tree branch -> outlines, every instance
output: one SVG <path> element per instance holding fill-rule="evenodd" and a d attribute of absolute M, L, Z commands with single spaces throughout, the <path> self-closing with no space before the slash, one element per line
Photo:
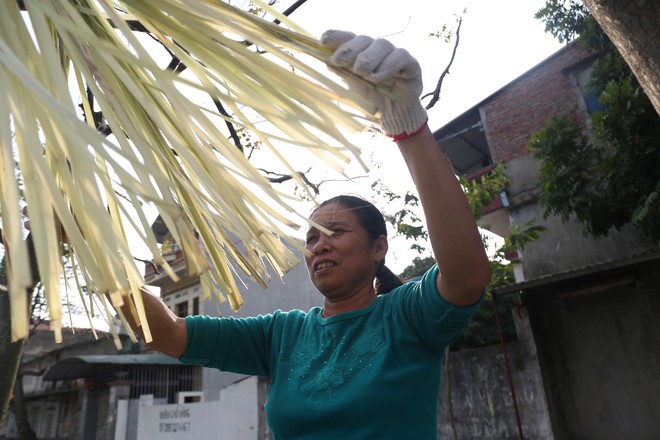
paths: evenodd
<path fill-rule="evenodd" d="M 260 168 L 259 171 L 263 172 L 270 183 L 283 183 L 290 180 L 293 180 L 295 176 L 300 177 L 306 185 L 310 187 L 314 192 L 317 196 L 320 192 L 319 188 L 321 184 L 315 184 L 308 180 L 304 172 L 297 172 L 293 174 L 282 174 L 273 172 Z M 270 176 L 278 176 L 276 177 L 268 177 Z M 306 171 L 309 172 L 310 170 Z"/>
<path fill-rule="evenodd" d="M 455 42 L 451 57 L 449 62 L 447 66 L 440 76 L 436 87 L 434 91 L 425 95 L 421 98 L 422 100 L 427 97 L 432 96 L 431 100 L 425 107 L 427 110 L 430 109 L 439 101 L 442 84 L 445 77 L 448 73 L 454 61 L 457 50 L 459 44 L 460 36 L 460 30 L 462 23 L 462 17 L 459 17 L 458 24 L 455 35 Z"/>
<path fill-rule="evenodd" d="M 220 100 L 214 98 L 213 101 L 216 107 L 221 114 L 226 117 L 225 122 L 230 134 L 230 136 L 233 141 L 235 146 L 242 152 L 244 152 L 244 149 L 240 139 L 236 130 L 233 123 L 228 120 L 232 119 L 230 114 L 226 111 L 223 105 Z"/>
<path fill-rule="evenodd" d="M 283 12 L 282 15 L 287 16 L 287 17 L 294 12 L 308 0 L 298 0 Z M 280 24 L 280 20 L 276 19 L 273 23 L 278 24 Z"/>
<path fill-rule="evenodd" d="M 132 258 L 136 261 L 137 261 L 141 262 L 146 265 L 150 265 L 153 269 L 155 274 L 160 274 L 161 272 L 160 267 L 157 265 L 151 260 L 142 259 L 135 257 Z"/>

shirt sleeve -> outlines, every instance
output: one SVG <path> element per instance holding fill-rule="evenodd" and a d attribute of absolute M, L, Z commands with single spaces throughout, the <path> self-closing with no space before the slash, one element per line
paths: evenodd
<path fill-rule="evenodd" d="M 187 349 L 179 360 L 185 364 L 195 364 L 227 371 L 251 375 L 268 376 L 270 371 L 271 336 L 273 323 L 275 319 L 274 315 L 261 315 L 256 317 L 235 319 L 231 317 L 223 318 L 204 316 L 186 316 L 187 336 Z"/>
<path fill-rule="evenodd" d="M 395 301 L 401 309 L 407 324 L 412 327 L 424 344 L 432 351 L 439 354 L 449 345 L 457 339 L 478 308 L 483 297 L 483 292 L 477 303 L 467 306 L 458 306 L 448 303 L 438 292 L 437 285 L 438 267 L 435 265 L 422 276 L 421 280 L 406 283 L 388 294 L 396 296 Z"/>

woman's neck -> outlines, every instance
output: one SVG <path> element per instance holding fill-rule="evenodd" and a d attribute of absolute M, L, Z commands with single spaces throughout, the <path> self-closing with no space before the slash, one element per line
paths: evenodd
<path fill-rule="evenodd" d="M 373 289 L 369 289 L 362 292 L 359 292 L 347 298 L 335 299 L 324 298 L 324 303 L 322 315 L 325 318 L 342 313 L 350 312 L 364 308 L 370 305 L 375 300 L 376 295 Z"/>

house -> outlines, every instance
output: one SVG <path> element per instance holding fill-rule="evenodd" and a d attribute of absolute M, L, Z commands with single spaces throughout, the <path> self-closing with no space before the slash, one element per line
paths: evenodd
<path fill-rule="evenodd" d="M 440 432 L 452 430 L 461 438 L 515 438 L 520 430 L 527 438 L 568 439 L 583 438 L 616 439 L 626 438 L 645 439 L 658 438 L 660 420 L 657 416 L 657 397 L 660 392 L 660 319 L 660 247 L 629 226 L 599 239 L 587 238 L 577 222 L 564 223 L 557 217 L 544 218 L 544 209 L 539 204 L 539 164 L 526 147 L 531 135 L 543 127 L 547 118 L 567 112 L 586 121 L 596 103 L 587 93 L 586 86 L 593 55 L 573 42 L 436 131 L 434 136 L 459 175 L 479 176 L 498 163 L 504 163 L 509 182 L 482 220 L 495 234 L 507 236 L 510 225 L 522 226 L 531 220 L 545 229 L 540 238 L 520 252 L 515 264 L 516 284 L 496 289 L 495 296 L 516 295 L 520 305 L 515 313 L 518 341 L 507 345 L 511 362 L 505 371 L 501 354 L 455 353 L 451 360 L 464 367 L 453 368 L 449 379 L 453 401 L 452 411 Z M 512 383 L 508 392 L 494 392 L 494 388 L 508 380 Z M 445 412 L 448 405 L 440 400 Z"/>
<path fill-rule="evenodd" d="M 60 360 L 80 356 L 99 356 L 117 353 L 111 334 L 99 330 L 95 336 L 90 329 L 66 329 L 62 332 L 63 340 L 61 344 L 55 344 L 53 332 L 49 330 L 48 322 L 34 323 L 32 333 L 27 341 L 17 379 L 22 385 L 24 408 L 17 408 L 19 398 L 15 397 L 4 425 L 0 430 L 0 438 L 20 438 L 17 423 L 18 411 L 24 410 L 31 428 L 38 438 L 78 438 L 84 427 L 83 419 L 79 415 L 84 414 L 90 391 L 95 386 L 91 378 L 77 377 L 62 377 L 57 380 L 50 380 L 46 377 L 48 370 Z"/>
<path fill-rule="evenodd" d="M 177 359 L 162 354 L 145 352 L 138 344 L 135 351 L 128 340 L 123 341 L 127 349 L 117 352 L 110 334 L 98 332 L 99 339 L 95 339 L 87 328 L 73 334 L 66 331 L 62 346 L 52 342 L 52 332 L 31 337 L 19 375 L 25 392 L 27 419 L 38 438 L 91 440 L 101 438 L 128 439 L 157 438 L 176 438 L 193 435 L 200 439 L 210 438 L 214 435 L 224 432 L 224 438 L 257 438 L 245 436 L 258 426 L 258 418 L 256 400 L 258 379 L 234 384 L 219 392 L 219 400 L 207 404 L 203 403 L 200 367 L 180 364 Z M 14 407 L 1 433 L 0 438 L 22 438 L 15 415 L 18 410 L 14 398 Z"/>

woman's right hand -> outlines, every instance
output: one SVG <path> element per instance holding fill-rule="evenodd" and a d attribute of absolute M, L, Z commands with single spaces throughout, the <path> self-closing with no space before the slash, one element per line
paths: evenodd
<path fill-rule="evenodd" d="M 428 118 L 427 113 L 419 99 L 423 87 L 420 63 L 406 50 L 395 46 L 386 39 L 374 39 L 368 36 L 337 30 L 328 30 L 321 36 L 321 43 L 334 51 L 330 61 L 337 67 L 345 69 L 355 75 L 343 74 L 341 69 L 336 69 L 336 73 L 342 77 L 352 91 L 374 106 L 372 114 L 380 114 L 380 123 L 385 134 L 395 139 L 417 132 L 424 126 Z M 355 76 L 362 78 L 368 82 L 357 80 Z M 389 93 L 382 93 L 384 89 Z"/>

